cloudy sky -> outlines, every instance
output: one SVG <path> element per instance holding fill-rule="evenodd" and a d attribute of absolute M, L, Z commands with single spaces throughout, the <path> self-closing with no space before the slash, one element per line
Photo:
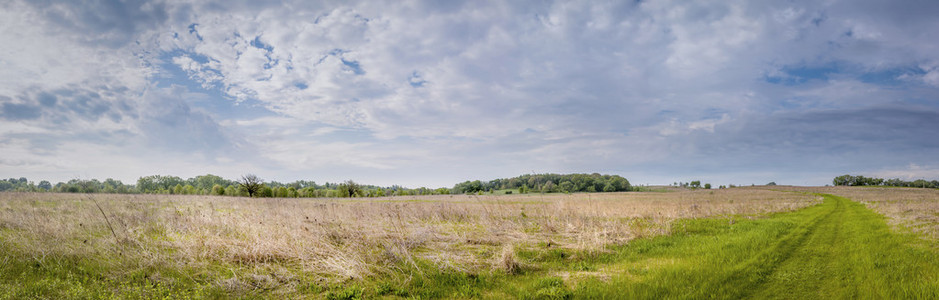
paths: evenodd
<path fill-rule="evenodd" d="M 939 1 L 387 1 L 32 1 L 0 0 L 0 176 L 63 181 L 74 178 L 113 178 L 134 183 L 139 176 L 159 174 L 187 177 L 209 173 L 231 178 L 252 172 L 267 180 L 357 181 L 370 184 L 439 187 L 470 179 L 490 179 L 530 173 L 594 172 L 624 175 L 634 184 L 661 184 L 699 179 L 716 184 L 779 184 L 824 185 L 840 174 L 937 179 L 939 172 Z"/>

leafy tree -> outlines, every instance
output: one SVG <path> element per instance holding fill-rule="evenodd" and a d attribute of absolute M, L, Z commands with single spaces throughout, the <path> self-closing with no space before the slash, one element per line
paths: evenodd
<path fill-rule="evenodd" d="M 930 183 L 927 181 L 922 179 L 918 179 L 918 180 L 913 181 L 911 185 L 909 186 L 913 187 L 926 188 L 932 187 L 931 183 Z"/>
<path fill-rule="evenodd" d="M 260 187 L 256 193 L 259 197 L 274 197 L 273 190 L 269 187 L 262 183 Z"/>
<path fill-rule="evenodd" d="M 358 184 L 351 180 L 349 180 L 337 186 L 337 192 L 339 197 L 357 197 L 363 194 L 362 187 Z"/>
<path fill-rule="evenodd" d="M 52 189 L 52 186 L 50 182 L 45 180 L 42 180 L 37 187 L 40 189 L 46 190 L 47 191 Z"/>
<path fill-rule="evenodd" d="M 542 192 L 546 192 L 550 193 L 551 192 L 555 192 L 557 188 L 553 181 L 547 181 L 542 188 Z"/>
<path fill-rule="evenodd" d="M 705 183 L 704 186 L 705 189 L 711 189 L 712 185 L 709 183 Z"/>
<path fill-rule="evenodd" d="M 287 197 L 295 198 L 299 195 L 297 190 L 295 187 L 291 186 L 287 189 Z"/>
<path fill-rule="evenodd" d="M 603 191 L 606 192 L 615 192 L 616 190 L 616 189 L 612 183 L 608 183 L 604 186 Z"/>
<path fill-rule="evenodd" d="M 924 179 L 918 179 L 911 182 L 902 180 L 898 178 L 888 179 L 876 178 L 860 176 L 846 175 L 838 176 L 833 179 L 833 184 L 837 186 L 878 186 L 882 185 L 886 186 L 905 187 L 932 188 L 939 188 L 939 181 L 934 180 L 932 181 L 928 181 Z"/>
<path fill-rule="evenodd" d="M 224 195 L 225 195 L 225 188 L 218 184 L 217 184 L 212 187 L 212 194 L 221 196 Z"/>
<path fill-rule="evenodd" d="M 856 185 L 857 181 L 856 177 L 854 176 L 849 175 L 845 174 L 847 175 L 838 176 L 833 179 L 833 184 L 836 186 L 852 186 Z"/>
<path fill-rule="evenodd" d="M 137 190 L 142 193 L 161 193 L 167 191 L 171 191 L 177 185 L 188 184 L 182 179 L 175 176 L 169 176 L 153 175 L 151 176 L 140 177 L 137 182 Z"/>
<path fill-rule="evenodd" d="M 699 188 L 701 186 L 701 182 L 699 180 L 695 180 L 690 182 L 690 186 L 693 188 Z"/>
<path fill-rule="evenodd" d="M 473 181 L 467 181 L 456 185 L 454 189 L 462 193 L 470 194 L 478 192 L 484 190 L 482 182 L 478 180 Z"/>
<path fill-rule="evenodd" d="M 288 189 L 285 187 L 281 186 L 274 189 L 274 196 L 280 198 L 284 198 L 288 197 Z"/>
<path fill-rule="evenodd" d="M 561 191 L 567 193 L 569 193 L 573 191 L 574 189 L 574 184 L 570 181 L 564 181 L 558 186 Z"/>
<path fill-rule="evenodd" d="M 219 176 L 210 174 L 203 175 L 197 176 L 188 180 L 188 184 L 192 185 L 198 190 L 204 190 L 208 191 L 213 189 L 215 185 L 226 186 L 231 185 L 232 182 Z"/>
<path fill-rule="evenodd" d="M 518 189 L 525 185 L 525 191 L 538 190 L 542 192 L 554 192 L 558 191 L 573 192 L 593 192 L 605 190 L 608 184 L 611 184 L 615 191 L 627 191 L 631 188 L 627 179 L 617 175 L 602 175 L 597 173 L 589 174 L 552 174 L 528 174 L 510 178 L 496 179 L 484 182 L 468 181 L 460 183 L 454 186 L 453 191 L 456 193 L 467 193 L 505 189 Z M 560 186 L 564 182 L 570 182 L 572 186 Z M 549 189 L 544 189 L 546 185 Z"/>
<path fill-rule="evenodd" d="M 233 185 L 225 188 L 225 195 L 232 196 L 240 196 L 242 195 L 241 192 L 243 189 L 239 187 Z"/>
<path fill-rule="evenodd" d="M 181 184 L 177 184 L 173 189 L 173 194 L 178 194 L 176 195 L 183 194 L 184 190 L 183 186 Z"/>

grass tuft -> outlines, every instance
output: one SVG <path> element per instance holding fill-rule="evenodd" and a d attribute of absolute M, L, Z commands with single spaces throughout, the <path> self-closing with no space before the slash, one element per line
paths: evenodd
<path fill-rule="evenodd" d="M 496 263 L 496 268 L 508 274 L 517 274 L 521 272 L 521 264 L 518 260 L 514 246 L 508 244 L 503 247 L 501 252 Z"/>

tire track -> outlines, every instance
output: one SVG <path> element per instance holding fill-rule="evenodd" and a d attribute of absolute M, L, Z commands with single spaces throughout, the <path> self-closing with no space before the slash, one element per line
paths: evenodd
<path fill-rule="evenodd" d="M 791 260 L 794 254 L 802 248 L 810 237 L 817 233 L 818 229 L 826 222 L 830 222 L 833 216 L 844 211 L 844 205 L 840 201 L 827 198 L 824 204 L 834 204 L 832 208 L 825 212 L 794 228 L 784 236 L 772 247 L 759 253 L 752 259 L 737 265 L 731 278 L 727 278 L 718 284 L 724 285 L 728 283 L 748 286 L 742 294 L 736 295 L 732 298 L 746 298 L 760 290 L 767 280 L 772 277 L 780 266 Z M 755 272 L 756 276 L 752 276 Z M 744 279 L 742 283 L 740 279 Z"/>

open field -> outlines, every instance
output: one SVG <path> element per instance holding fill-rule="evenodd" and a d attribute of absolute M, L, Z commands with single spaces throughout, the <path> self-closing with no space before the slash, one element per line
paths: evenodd
<path fill-rule="evenodd" d="M 886 284 L 911 271 L 936 281 L 936 252 L 917 248 L 895 256 L 891 251 L 919 243 L 936 244 L 912 236 L 890 234 L 883 218 L 846 198 L 757 188 L 736 188 L 724 190 L 675 190 L 668 192 L 475 196 L 428 196 L 357 199 L 261 199 L 199 196 L 38 194 L 0 193 L 0 269 L 0 298 L 43 297 L 119 297 L 123 298 L 178 297 L 282 296 L 322 298 L 391 297 L 449 298 L 560 297 L 631 295 L 635 297 L 697 297 L 713 294 L 723 297 L 772 296 L 760 293 L 830 291 L 830 296 L 871 295 L 935 296 L 936 285 L 905 284 L 877 295 L 849 288 L 858 283 Z M 883 240 L 865 248 L 861 255 L 848 255 L 872 263 L 865 279 L 818 283 L 840 289 L 792 289 L 787 286 L 801 282 L 779 274 L 800 274 L 804 267 L 824 262 L 812 261 L 810 257 L 829 257 L 840 265 L 857 265 L 855 261 L 834 259 L 842 255 L 824 250 L 868 244 L 830 235 Z M 879 273 L 877 264 L 866 255 L 893 256 L 886 265 L 895 271 Z M 871 193 L 864 203 L 892 215 L 878 202 L 896 204 Z M 821 278 L 845 274 L 838 267 L 825 267 L 811 275 Z M 841 195 L 848 192 L 867 193 L 875 189 L 846 188 L 829 192 Z M 914 202 L 935 208 L 935 193 Z M 877 236 L 857 235 L 859 225 Z M 892 263 L 903 258 L 919 267 Z M 825 241 L 840 241 L 833 248 Z"/>

